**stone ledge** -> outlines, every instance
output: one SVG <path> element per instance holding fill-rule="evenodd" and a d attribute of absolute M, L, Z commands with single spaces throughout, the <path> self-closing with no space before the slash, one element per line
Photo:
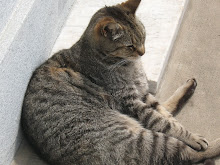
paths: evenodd
<path fill-rule="evenodd" d="M 162 76 L 169 58 L 170 53 L 177 34 L 177 33 L 188 3 L 188 0 L 143 0 L 136 14 L 146 27 L 147 36 L 146 41 L 146 53 L 142 59 L 144 68 L 147 74 L 149 80 L 152 93 L 155 93 L 159 85 Z M 80 37 L 89 23 L 90 19 L 95 12 L 100 8 L 106 5 L 112 5 L 117 4 L 125 1 L 123 0 L 100 1 L 98 0 L 89 1 L 85 4 L 83 0 L 81 1 L 76 1 L 75 5 L 73 6 L 72 11 L 53 49 L 52 53 L 54 53 L 61 49 L 68 48 L 74 44 Z"/>
<path fill-rule="evenodd" d="M 156 0 L 152 1 L 150 0 L 145 1 L 147 9 L 140 10 L 140 15 L 145 25 L 147 31 L 146 46 L 146 55 L 142 59 L 145 71 L 146 71 L 152 91 L 152 93 L 156 93 L 162 77 L 168 62 L 172 48 L 178 32 L 185 12 L 188 4 L 188 0 Z"/>

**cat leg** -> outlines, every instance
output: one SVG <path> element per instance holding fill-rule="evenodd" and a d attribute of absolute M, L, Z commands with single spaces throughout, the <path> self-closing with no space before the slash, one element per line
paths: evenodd
<path fill-rule="evenodd" d="M 192 95 L 193 94 L 195 89 L 197 85 L 197 83 L 195 79 L 193 78 L 194 79 L 189 79 L 185 84 L 178 88 L 170 98 L 163 103 L 161 105 L 168 111 L 172 114 L 176 114 L 183 106 Z"/>
<path fill-rule="evenodd" d="M 193 164 L 191 165 L 215 165 L 215 160 L 213 159 L 207 159 L 204 161 L 199 163 Z"/>
<path fill-rule="evenodd" d="M 210 159 L 214 158 L 218 156 L 220 156 L 220 139 L 217 139 L 217 140 L 210 142 L 210 143 L 206 151 L 197 152 L 196 153 L 193 149 L 189 151 L 190 153 L 190 159 L 194 162 L 198 162 L 206 159 Z M 205 160 L 205 165 L 209 165 L 209 164 L 211 165 L 216 163 L 212 162 L 214 161 L 208 160 L 206 162 Z"/>
<path fill-rule="evenodd" d="M 136 135 L 136 139 L 132 140 L 133 144 L 129 145 L 133 147 L 135 143 L 135 148 L 130 149 L 132 148 L 129 147 L 129 152 L 126 152 L 130 154 L 132 153 L 134 155 L 126 155 L 125 157 L 126 159 L 130 159 L 132 158 L 136 160 L 141 164 L 158 165 L 167 165 L 172 164 L 177 165 L 184 165 L 190 163 L 194 163 L 199 162 L 203 160 L 213 158 L 219 156 L 220 156 L 220 139 L 217 140 L 210 143 L 210 146 L 206 149 L 208 150 L 199 152 L 193 149 L 187 145 L 183 142 L 173 137 L 168 136 L 162 133 L 156 132 L 150 130 L 144 129 L 140 129 Z M 135 159 L 135 155 L 137 155 L 137 159 Z M 129 162 L 132 160 L 128 160 L 125 162 Z"/>
<path fill-rule="evenodd" d="M 161 104 L 158 101 L 154 96 L 149 93 L 148 93 L 144 99 L 144 101 L 147 105 L 151 105 L 153 107 L 160 113 L 166 117 L 170 117 L 172 113 L 172 115 L 176 114 L 193 94 L 197 84 L 195 79 L 189 79 L 185 84 L 178 88 L 170 98 Z"/>
<path fill-rule="evenodd" d="M 156 127 L 156 126 L 153 125 L 156 124 L 157 120 L 159 120 L 157 117 L 161 116 L 159 115 L 160 113 L 162 115 L 161 118 L 163 118 L 162 116 L 166 117 L 163 119 L 167 118 L 168 122 L 166 126 L 163 130 L 160 130 L 160 126 L 158 126 L 158 128 L 154 128 L 155 130 L 160 132 L 167 133 L 171 127 L 170 125 L 172 124 L 174 128 L 172 128 L 176 131 L 168 132 L 168 136 L 169 135 L 173 136 L 177 138 L 180 136 L 183 136 L 184 139 L 188 139 L 188 135 L 193 136 L 195 137 L 191 139 L 197 139 L 196 141 L 201 138 L 198 137 L 200 135 L 195 135 L 186 130 L 174 117 L 173 119 L 173 115 L 168 111 L 166 109 L 164 106 L 159 104 L 159 103 L 153 95 L 149 94 L 146 97 L 146 104 L 150 104 L 152 108 L 156 108 L 155 109 L 159 114 L 155 115 L 152 115 L 151 118 L 155 118 L 149 126 L 149 128 Z M 181 93 L 181 91 L 187 86 L 185 86 L 187 83 L 186 84 L 179 88 L 175 93 Z M 203 146 L 204 148 L 202 149 L 204 149 L 208 146 Z M 185 140 L 181 139 L 182 140 L 188 144 Z M 146 122 L 149 119 L 145 119 Z M 145 127 L 147 127 L 147 124 L 145 124 Z M 205 140 L 204 138 L 205 142 L 208 142 Z M 173 98 L 175 97 L 173 96 L 172 96 Z M 187 82 L 189 82 L 188 80 Z M 204 137 L 200 137 L 202 138 Z M 178 135 L 175 135 L 176 134 Z"/>
<path fill-rule="evenodd" d="M 169 164 L 178 165 L 184 165 L 187 163 L 194 163 L 199 162 L 203 160 L 212 158 L 220 156 L 220 139 L 210 143 L 210 146 L 204 151 L 199 152 L 190 147 L 182 141 L 176 138 L 171 136 L 167 136 L 166 134 L 159 132 L 153 131 L 148 129 L 144 129 L 136 120 L 126 115 L 118 114 L 117 117 L 117 121 L 120 121 L 120 129 L 115 129 L 110 133 L 114 134 L 115 131 L 121 131 L 121 133 L 117 133 L 122 136 L 120 141 L 117 140 L 117 136 L 109 136 L 112 138 L 108 140 L 112 142 L 115 138 L 117 142 L 116 151 L 116 155 L 119 156 L 117 159 L 121 160 L 119 164 L 132 164 L 165 165 L 171 165 Z M 127 128 L 127 131 L 123 130 Z M 103 145 L 100 146 L 103 147 Z"/>
<path fill-rule="evenodd" d="M 133 116 L 138 119 L 141 124 L 146 128 L 157 132 L 161 132 L 173 137 L 174 137 L 184 142 L 193 148 L 197 150 L 204 150 L 208 147 L 208 143 L 206 139 L 200 135 L 194 134 L 185 129 L 176 119 L 169 114 L 163 106 L 159 106 L 160 107 L 158 111 L 150 104 L 147 104 L 142 101 L 144 100 L 139 99 L 137 90 L 134 88 L 129 88 L 132 89 L 128 92 L 127 92 L 125 96 L 123 96 L 123 101 L 125 105 L 124 109 L 127 111 L 123 113 L 129 114 Z M 190 80 L 187 82 L 194 82 L 194 80 Z M 158 103 L 154 106 L 158 107 Z"/>
<path fill-rule="evenodd" d="M 146 99 L 144 101 L 147 105 L 151 105 L 149 106 L 155 108 L 155 111 L 156 109 L 159 113 L 168 118 L 173 116 L 172 115 L 169 111 L 167 111 L 165 107 L 158 102 L 157 100 L 152 94 L 148 93 L 146 96 Z"/>
<path fill-rule="evenodd" d="M 141 122 L 145 128 L 158 132 L 161 132 L 173 137 L 174 137 L 186 143 L 186 144 L 199 151 L 200 150 L 206 150 L 208 146 L 208 143 L 206 139 L 200 135 L 194 134 L 185 129 L 175 118 L 171 117 L 168 118 L 163 116 L 163 115 L 156 111 L 152 108 L 148 108 L 144 107 L 137 113 L 140 122 Z"/>
<path fill-rule="evenodd" d="M 207 159 L 204 163 L 204 165 L 215 165 L 215 161 L 212 159 Z"/>

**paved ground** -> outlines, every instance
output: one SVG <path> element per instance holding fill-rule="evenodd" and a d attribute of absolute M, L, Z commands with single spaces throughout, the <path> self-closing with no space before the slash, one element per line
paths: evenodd
<path fill-rule="evenodd" d="M 158 96 L 162 101 L 169 97 L 175 89 L 188 79 L 194 77 L 197 79 L 198 85 L 194 95 L 182 111 L 177 117 L 182 124 L 192 131 L 204 135 L 209 140 L 213 140 L 220 137 L 220 64 L 220 0 L 191 0 L 178 36 L 173 49 L 170 60 L 159 90 L 158 92 Z M 220 165 L 220 160 L 215 164 Z"/>
<path fill-rule="evenodd" d="M 220 84 L 219 86 L 220 78 L 220 19 L 220 8 L 219 10 L 220 0 L 194 0 L 190 2 L 188 10 L 173 50 L 172 55 L 163 80 L 162 81 L 157 97 L 164 100 L 174 92 L 176 88 L 186 81 L 188 79 L 192 77 L 196 78 L 198 82 L 198 86 L 194 95 L 177 118 L 190 130 L 206 136 L 208 140 L 213 140 L 216 138 L 220 137 Z M 45 165 L 36 155 L 25 141 L 24 141 L 11 165 Z M 220 161 L 218 161 L 216 165 L 220 165 Z"/>

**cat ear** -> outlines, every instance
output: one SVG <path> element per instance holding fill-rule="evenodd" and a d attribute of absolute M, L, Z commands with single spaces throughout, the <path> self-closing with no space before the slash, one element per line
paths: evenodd
<path fill-rule="evenodd" d="M 131 14 L 135 14 L 136 11 L 141 1 L 142 0 L 129 0 L 121 4 L 121 6 L 128 10 Z"/>
<path fill-rule="evenodd" d="M 94 29 L 97 37 L 99 37 L 103 36 L 107 38 L 108 38 L 113 41 L 118 39 L 123 36 L 124 32 L 124 31 L 123 27 L 112 18 L 110 17 L 106 17 L 102 19 L 96 24 L 96 25 Z"/>
<path fill-rule="evenodd" d="M 123 29 L 121 25 L 115 22 L 111 22 L 106 24 L 102 27 L 101 32 L 101 34 L 106 37 L 114 41 L 115 40 L 116 40 L 122 37 L 124 33 Z"/>

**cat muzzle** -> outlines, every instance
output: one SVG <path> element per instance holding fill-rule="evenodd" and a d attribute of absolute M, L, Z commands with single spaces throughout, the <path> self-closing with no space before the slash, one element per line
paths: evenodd
<path fill-rule="evenodd" d="M 142 45 L 138 47 L 137 46 L 136 50 L 139 55 L 142 56 L 145 54 L 145 47 L 146 46 Z"/>

